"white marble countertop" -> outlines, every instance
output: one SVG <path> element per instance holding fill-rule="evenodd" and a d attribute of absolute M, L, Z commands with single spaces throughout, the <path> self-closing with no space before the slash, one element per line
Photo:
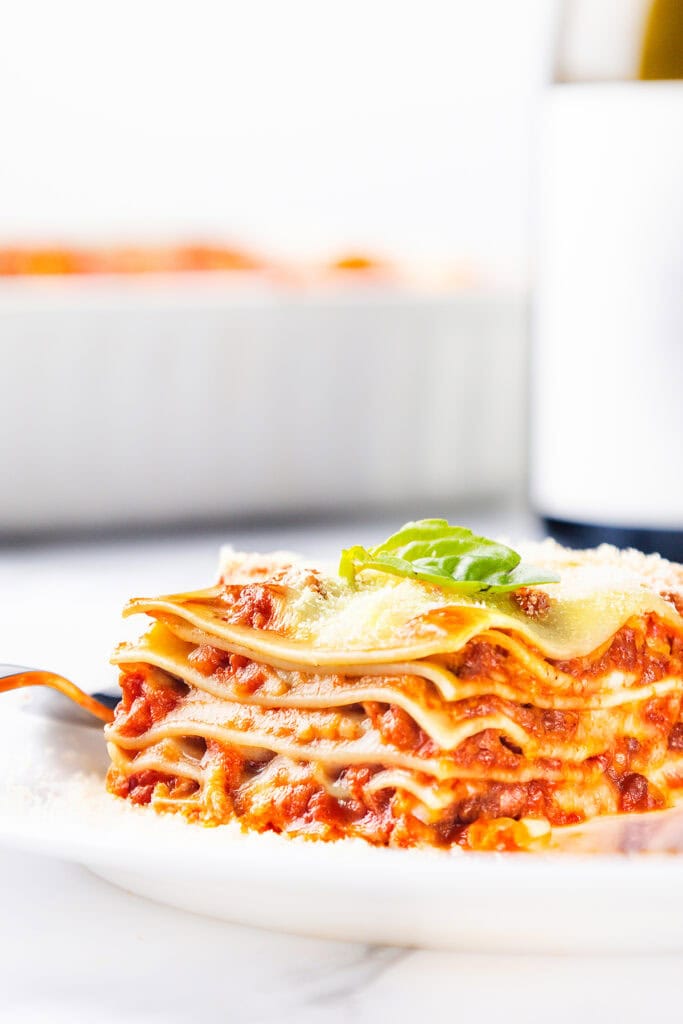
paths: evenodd
<path fill-rule="evenodd" d="M 318 1024 L 387 1021 L 397 1024 L 430 1019 L 567 1024 L 583 1020 L 629 1024 L 657 1019 L 660 1011 L 673 1021 L 679 1019 L 682 957 L 562 957 L 473 955 L 326 942 L 240 927 L 159 906 L 115 889 L 82 869 L 34 856 L 0 853 L 0 897 L 3 905 L 0 935 L 0 1020 L 9 1024 L 186 1024 L 190 1021 Z"/>
<path fill-rule="evenodd" d="M 0 1020 L 15 1024 L 107 1024 L 117 1022 L 263 1021 L 331 1024 L 385 1020 L 400 1023 L 430 1017 L 484 1021 L 618 1021 L 622 1024 L 650 1020 L 660 1012 L 680 1017 L 680 982 L 683 959 L 680 955 L 600 957 L 471 955 L 329 942 L 245 928 L 163 907 L 117 890 L 76 865 L 0 849 Z M 232 534 L 34 547 L 0 550 L 0 608 L 4 660 L 55 668 L 90 686 L 111 681 L 106 652 L 122 634 L 119 608 L 131 592 L 174 590 L 201 584 L 213 576 L 217 544 L 224 540 L 255 548 L 282 546 L 333 556 L 343 540 L 370 540 L 387 532 L 382 523 L 358 531 L 358 527 Z M 76 649 L 65 625 L 87 624 L 88 644 Z M 503 531 L 514 535 L 534 529 L 523 516 L 507 520 Z M 470 517 L 473 527 L 499 533 L 497 517 Z M 28 609 L 45 608 L 46 619 L 38 634 L 28 618 Z"/>

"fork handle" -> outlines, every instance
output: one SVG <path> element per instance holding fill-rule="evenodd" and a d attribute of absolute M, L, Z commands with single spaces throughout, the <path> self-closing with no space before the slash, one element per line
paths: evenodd
<path fill-rule="evenodd" d="M 81 707 L 106 723 L 113 722 L 113 710 L 119 699 L 104 694 L 96 694 L 90 695 L 62 676 L 47 671 L 31 669 L 24 666 L 0 664 L 0 693 L 29 686 L 44 685 L 56 690 L 72 700 Z"/>
<path fill-rule="evenodd" d="M 6 678 L 17 675 L 21 675 L 40 671 L 33 668 L 32 667 L 0 663 L 0 679 Z M 112 709 L 119 703 L 120 695 L 115 693 L 95 692 L 90 695 L 97 701 Z"/>

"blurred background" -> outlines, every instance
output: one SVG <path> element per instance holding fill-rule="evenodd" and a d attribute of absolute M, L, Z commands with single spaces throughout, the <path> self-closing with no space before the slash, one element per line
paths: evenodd
<path fill-rule="evenodd" d="M 424 0 L 420 3 L 290 0 L 89 3 L 24 1 L 6 6 L 0 43 L 3 146 L 0 162 L 0 338 L 4 382 L 0 414 L 0 540 L 7 542 L 189 526 L 229 530 L 254 523 L 441 515 L 469 523 L 491 516 L 581 543 L 613 538 L 680 554 L 683 523 L 683 335 L 683 96 L 680 83 L 683 0 L 516 0 Z"/>
<path fill-rule="evenodd" d="M 336 562 L 341 546 L 377 543 L 409 519 L 434 515 L 510 541 L 549 533 L 578 546 L 609 540 L 683 557 L 683 0 L 110 0 L 5 0 L 0 13 L 0 655 L 3 663 L 49 668 L 92 692 L 117 691 L 116 670 L 106 662 L 116 642 L 139 636 L 141 624 L 119 616 L 130 595 L 190 591 L 215 580 L 219 544 L 260 551 L 284 548 Z M 226 936 L 196 918 L 180 921 L 102 889 L 78 867 L 12 852 L 1 854 L 7 941 L 0 948 L 3 1020 L 101 1020 L 102 1005 L 123 1020 L 153 1004 L 169 1020 L 205 992 L 208 1021 L 225 1005 L 205 966 L 225 962 Z M 259 971 L 258 1003 L 243 1000 L 255 1021 L 271 992 L 289 1021 L 315 978 L 362 1016 L 364 991 L 390 1009 L 409 989 L 440 1010 L 439 977 L 506 984 L 532 1021 L 540 990 L 569 993 L 551 1019 L 595 1008 L 623 989 L 619 1020 L 644 1020 L 647 1006 L 680 990 L 679 960 L 534 961 L 420 960 L 424 983 L 370 951 L 304 953 L 291 994 L 281 952 L 264 934 L 238 940 Z M 324 993 L 307 1007 L 317 1022 L 338 1004 Z M 177 933 L 190 970 L 171 972 Z M 132 950 L 123 987 L 116 949 Z M 82 750 L 66 751 L 75 772 L 84 766 Z"/>

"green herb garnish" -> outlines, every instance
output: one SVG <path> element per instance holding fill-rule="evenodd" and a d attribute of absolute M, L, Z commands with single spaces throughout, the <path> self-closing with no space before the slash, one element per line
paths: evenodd
<path fill-rule="evenodd" d="M 369 549 L 357 545 L 342 551 L 339 569 L 340 576 L 353 583 L 358 572 L 370 569 L 394 575 L 417 578 L 436 585 L 463 593 L 486 591 L 501 593 L 514 590 L 522 586 L 559 582 L 559 577 L 529 565 L 524 566 L 518 553 L 503 544 L 475 535 L 467 528 L 450 525 L 445 519 L 425 519 L 408 523 L 381 544 Z"/>

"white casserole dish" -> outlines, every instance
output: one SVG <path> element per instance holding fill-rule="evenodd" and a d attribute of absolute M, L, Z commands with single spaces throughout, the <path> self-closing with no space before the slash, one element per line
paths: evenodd
<path fill-rule="evenodd" d="M 468 293 L 448 296 L 375 285 L 306 293 L 235 275 L 180 275 L 160 278 L 10 279 L 0 282 L 0 329 L 4 393 L 0 408 L 1 534 L 23 533 L 349 510 L 400 503 L 436 514 L 446 501 L 502 495 L 519 487 L 524 463 L 526 300 L 521 296 Z"/>

